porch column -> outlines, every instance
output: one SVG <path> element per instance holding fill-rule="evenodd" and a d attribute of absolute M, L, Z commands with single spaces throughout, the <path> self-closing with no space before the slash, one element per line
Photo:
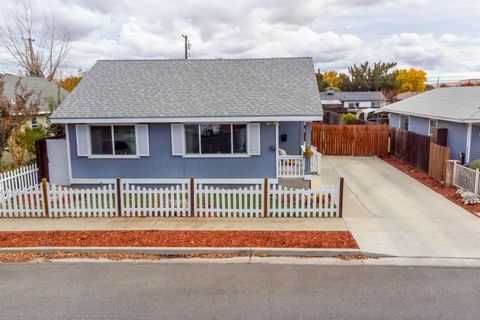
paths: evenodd
<path fill-rule="evenodd" d="M 312 122 L 305 122 L 305 148 L 309 148 L 311 145 L 311 132 Z M 305 158 L 305 165 L 304 172 L 305 180 L 310 180 L 311 178 L 311 159 L 309 158 Z"/>

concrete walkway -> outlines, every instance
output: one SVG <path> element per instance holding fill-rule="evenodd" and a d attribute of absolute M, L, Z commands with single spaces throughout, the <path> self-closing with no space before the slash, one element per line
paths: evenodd
<path fill-rule="evenodd" d="M 357 241 L 362 251 L 380 254 L 408 257 L 480 258 L 480 219 L 473 215 L 409 176 L 396 169 L 380 159 L 371 157 L 346 157 L 324 156 L 322 176 L 314 177 L 313 187 L 336 182 L 341 175 L 346 179 L 344 220 Z"/>
<path fill-rule="evenodd" d="M 0 231 L 38 231 L 61 230 L 246 230 L 279 231 L 344 231 L 348 230 L 344 220 L 340 219 L 270 218 L 266 219 L 262 218 L 175 218 L 59 218 L 55 219 L 39 218 L 2 218 L 0 221 Z"/>

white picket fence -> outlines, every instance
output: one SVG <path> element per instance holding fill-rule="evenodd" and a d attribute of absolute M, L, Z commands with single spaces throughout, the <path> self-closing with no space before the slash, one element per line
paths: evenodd
<path fill-rule="evenodd" d="M 24 166 L 16 169 L 0 173 L 0 191 L 18 191 L 27 190 L 37 185 L 38 185 L 38 169 L 35 163 L 31 165 Z"/>
<path fill-rule="evenodd" d="M 141 216 L 156 217 L 187 217 L 189 212 L 189 206 L 188 184 L 184 184 L 173 186 L 169 188 L 148 188 L 127 184 L 122 186 L 121 196 L 122 216 L 127 217 L 137 217 Z"/>
<path fill-rule="evenodd" d="M 203 217 L 255 217 L 255 218 L 263 216 L 263 207 L 262 198 L 263 192 L 262 188 L 258 185 L 243 188 L 233 189 L 221 189 L 217 187 L 211 187 L 200 185 L 196 186 L 194 199 L 195 205 L 194 216 Z"/>
<path fill-rule="evenodd" d="M 340 184 L 317 190 L 298 190 L 283 188 L 275 184 L 259 185 L 233 189 L 227 189 L 196 184 L 191 188 L 190 183 L 181 184 L 164 188 L 147 188 L 121 183 L 119 189 L 112 185 L 106 185 L 94 188 L 75 188 L 58 186 L 47 184 L 33 186 L 28 190 L 0 192 L 0 217 L 50 217 L 54 218 L 67 217 L 83 218 L 94 217 L 230 217 L 241 218 L 278 217 L 316 218 L 340 216 Z"/>
<path fill-rule="evenodd" d="M 480 172 L 479 170 L 474 170 L 467 167 L 461 165 L 455 162 L 453 172 L 453 185 L 457 187 L 474 193 L 478 195 L 479 194 Z"/>

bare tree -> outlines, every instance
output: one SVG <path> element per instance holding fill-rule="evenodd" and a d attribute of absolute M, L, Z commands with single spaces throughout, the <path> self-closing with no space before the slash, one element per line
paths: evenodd
<path fill-rule="evenodd" d="M 7 146 L 9 138 L 16 132 L 22 128 L 26 121 L 32 118 L 39 111 L 41 102 L 41 94 L 35 91 L 27 89 L 19 80 L 16 84 L 15 89 L 15 97 L 13 101 L 9 100 L 6 96 L 5 91 L 5 80 L 4 76 L 0 74 L 0 160 L 4 150 Z"/>
<path fill-rule="evenodd" d="M 54 15 L 39 15 L 32 6 L 31 0 L 21 0 L 17 5 L 3 10 L 3 23 L 0 27 L 0 35 L 2 40 L 2 44 L 15 62 L 20 65 L 28 76 L 39 77 L 43 77 L 49 80 L 53 80 L 60 66 L 68 54 L 71 48 L 70 36 L 68 30 L 64 27 L 59 25 Z"/>

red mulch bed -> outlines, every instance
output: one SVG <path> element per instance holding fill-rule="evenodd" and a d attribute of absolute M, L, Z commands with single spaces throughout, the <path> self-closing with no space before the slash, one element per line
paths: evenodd
<path fill-rule="evenodd" d="M 453 202 L 467 210 L 475 215 L 479 216 L 480 210 L 480 204 L 472 205 L 467 205 L 463 203 L 460 196 L 456 194 L 457 189 L 454 187 L 450 187 L 442 184 L 433 178 L 424 173 L 418 171 L 414 168 L 398 159 L 392 156 L 388 156 L 383 158 L 382 159 L 399 170 L 407 174 Z"/>
<path fill-rule="evenodd" d="M 95 246 L 102 247 L 224 247 L 261 247 L 284 248 L 359 248 L 350 232 L 346 231 L 236 231 L 32 231 L 20 232 L 0 232 L 0 247 L 38 247 L 47 246 L 58 247 L 62 246 L 81 247 Z"/>

